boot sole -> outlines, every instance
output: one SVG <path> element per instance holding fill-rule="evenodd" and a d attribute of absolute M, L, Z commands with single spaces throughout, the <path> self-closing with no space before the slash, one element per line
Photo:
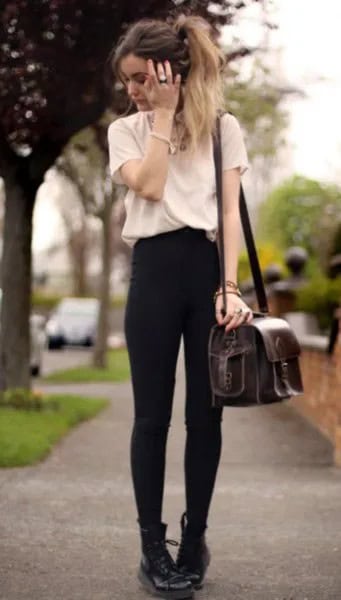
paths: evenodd
<path fill-rule="evenodd" d="M 152 595 L 156 597 L 173 600 L 183 600 L 193 598 L 193 591 L 191 590 L 187 592 L 183 591 L 179 591 L 159 592 L 153 585 L 149 580 L 141 569 L 139 569 L 138 574 L 138 578 L 143 587 Z"/>
<path fill-rule="evenodd" d="M 205 568 L 203 578 L 201 582 L 196 584 L 192 582 L 192 584 L 194 591 L 198 591 L 202 589 L 204 586 L 206 572 L 210 564 L 211 560 L 211 555 L 209 551 L 208 552 L 207 560 L 205 562 Z"/>

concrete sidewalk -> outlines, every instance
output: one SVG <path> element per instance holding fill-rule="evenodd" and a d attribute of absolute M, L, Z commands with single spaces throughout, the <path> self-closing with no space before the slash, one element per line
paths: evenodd
<path fill-rule="evenodd" d="M 208 539 L 213 555 L 206 586 L 196 597 L 209 600 L 341 600 L 341 471 L 331 466 L 332 450 L 328 442 L 287 405 L 247 409 L 226 409 L 224 416 L 224 450 L 211 515 Z M 67 386 L 70 391 L 112 397 L 111 407 L 97 418 L 79 427 L 63 440 L 46 461 L 34 467 L 0 471 L 0 600 L 143 600 L 149 598 L 140 588 L 136 580 L 139 546 L 129 470 L 129 441 L 132 413 L 130 385 L 104 385 Z M 184 382 L 183 368 L 180 363 L 172 428 L 170 432 L 164 521 L 169 523 L 168 537 L 179 538 L 178 520 L 184 507 L 182 456 L 184 443 L 183 408 Z"/>

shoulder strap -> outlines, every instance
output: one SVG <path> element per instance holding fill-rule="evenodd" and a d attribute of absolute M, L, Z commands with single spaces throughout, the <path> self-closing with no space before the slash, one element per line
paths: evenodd
<path fill-rule="evenodd" d="M 259 310 L 265 314 L 269 312 L 267 299 L 253 235 L 245 197 L 242 185 L 241 184 L 239 202 L 241 221 L 249 259 Z M 223 292 L 223 304 L 225 312 L 227 304 L 225 289 L 225 278 L 224 234 L 223 219 L 223 188 L 222 184 L 223 180 L 222 161 L 221 135 L 220 118 L 217 119 L 216 134 L 213 139 L 217 199 L 218 211 L 218 246 L 220 265 L 220 279 Z"/>

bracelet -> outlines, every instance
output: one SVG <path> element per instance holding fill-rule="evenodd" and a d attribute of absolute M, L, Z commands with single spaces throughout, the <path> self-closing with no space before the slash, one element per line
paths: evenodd
<path fill-rule="evenodd" d="M 237 295 L 241 295 L 241 293 L 239 287 L 233 282 L 228 280 L 224 283 L 226 284 L 226 288 L 232 288 L 232 289 Z M 222 287 L 220 286 L 218 289 L 218 291 L 222 291 Z M 230 293 L 229 290 L 226 290 L 226 293 Z"/>
<path fill-rule="evenodd" d="M 225 282 L 225 286 L 228 288 L 233 288 L 231 289 L 235 290 L 239 291 L 238 285 L 234 282 L 230 280 L 226 280 Z M 222 286 L 220 286 L 219 289 L 222 289 Z"/>
<path fill-rule="evenodd" d="M 226 294 L 233 294 L 239 296 L 237 297 L 241 297 L 241 293 L 239 289 L 238 290 L 230 291 L 226 290 L 225 293 Z M 218 296 L 225 294 L 223 293 L 225 292 L 219 290 L 217 291 L 216 291 L 213 298 L 214 300 L 215 303 L 216 301 Z"/>
<path fill-rule="evenodd" d="M 227 287 L 230 287 L 234 289 L 238 290 L 238 285 L 234 282 L 230 280 L 226 280 L 225 283 Z"/>
<path fill-rule="evenodd" d="M 168 144 L 170 154 L 175 154 L 176 150 L 176 148 L 169 139 L 161 134 L 157 133 L 158 132 L 151 131 L 149 135 L 155 138 Z"/>

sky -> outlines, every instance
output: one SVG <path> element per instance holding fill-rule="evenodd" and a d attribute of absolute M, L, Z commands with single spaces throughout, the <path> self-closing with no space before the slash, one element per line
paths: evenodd
<path fill-rule="evenodd" d="M 341 51 L 340 25 L 341 21 L 341 0 L 326 0 L 322 3 L 306 0 L 277 0 L 279 8 L 279 18 L 280 28 L 278 32 L 279 42 L 283 45 L 282 62 L 284 72 L 291 82 L 303 88 L 308 96 L 305 100 L 295 100 L 290 108 L 291 116 L 290 138 L 294 153 L 293 162 L 297 171 L 315 178 L 341 182 L 341 67 L 340 63 Z"/>
<path fill-rule="evenodd" d="M 273 0 L 272 20 L 278 24 L 278 30 L 270 33 L 267 42 L 272 50 L 273 67 L 277 75 L 285 82 L 301 89 L 305 92 L 305 99 L 291 98 L 286 105 L 290 115 L 290 125 L 287 133 L 288 147 L 286 154 L 289 170 L 309 177 L 341 184 L 341 37 L 340 33 L 341 17 L 341 0 L 326 0 L 322 3 L 312 0 Z M 53 219 L 58 220 L 55 211 L 53 199 L 58 190 L 44 186 L 37 200 L 34 218 L 35 222 L 33 245 L 36 251 L 50 245 L 51 235 L 45 224 Z M 260 7 L 256 4 L 244 17 L 239 27 L 242 38 L 246 43 L 256 46 L 264 42 L 264 34 L 257 25 Z"/>
<path fill-rule="evenodd" d="M 292 169 L 304 175 L 319 179 L 341 183 L 341 66 L 340 62 L 341 52 L 340 26 L 341 22 L 341 0 L 326 0 L 322 3 L 312 0 L 273 0 L 272 21 L 278 24 L 278 30 L 270 33 L 267 41 L 271 50 L 273 68 L 285 82 L 303 90 L 305 98 L 292 97 L 286 104 L 290 117 L 290 124 L 287 136 L 290 161 Z M 256 4 L 245 16 L 241 28 L 243 38 L 253 46 L 262 45 L 264 35 L 255 24 L 259 8 Z"/>

